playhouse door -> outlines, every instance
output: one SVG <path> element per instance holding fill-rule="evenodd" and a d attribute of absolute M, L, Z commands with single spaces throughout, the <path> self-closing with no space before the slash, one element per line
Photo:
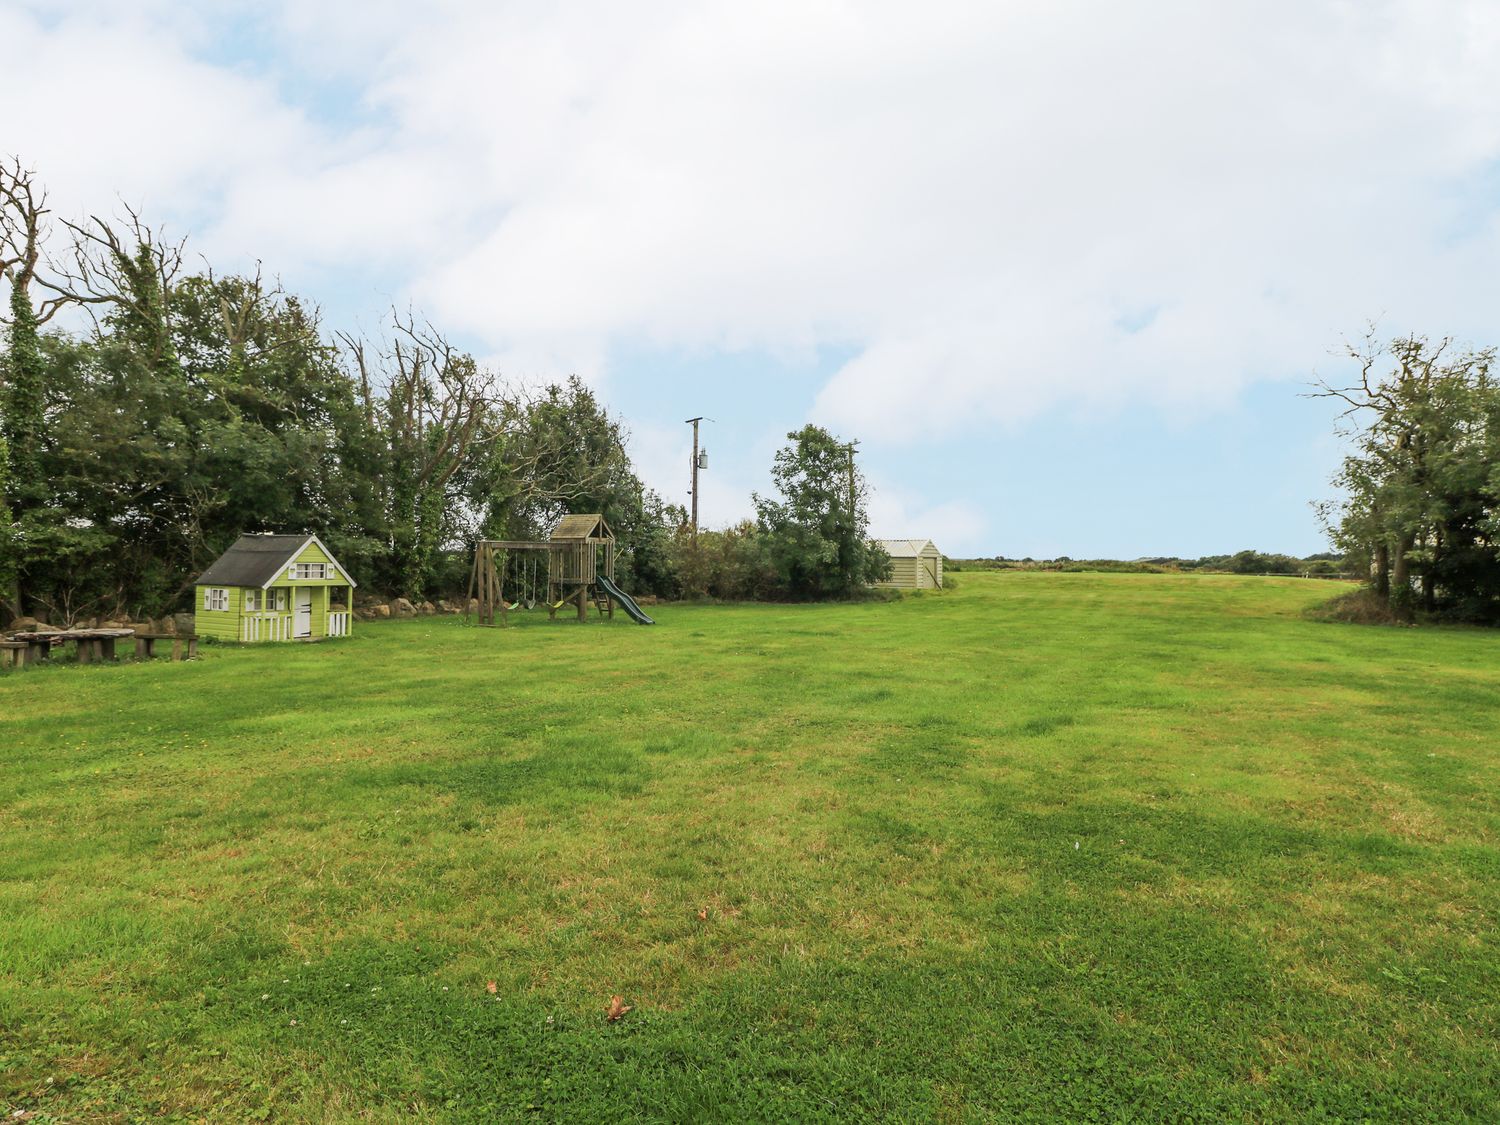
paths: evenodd
<path fill-rule="evenodd" d="M 311 633 L 312 613 L 312 589 L 297 589 L 294 594 L 295 606 L 294 635 L 299 638 L 310 637 Z"/>

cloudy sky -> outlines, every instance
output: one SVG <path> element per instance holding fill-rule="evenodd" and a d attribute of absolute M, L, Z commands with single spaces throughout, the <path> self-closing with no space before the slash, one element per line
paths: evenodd
<path fill-rule="evenodd" d="M 1500 3 L 1435 0 L 881 2 L 551 4 L 343 2 L 249 4 L 0 0 L 0 149 L 34 166 L 63 214 L 138 205 L 224 270 L 256 261 L 323 305 L 331 326 L 374 329 L 391 303 L 414 305 L 512 379 L 583 375 L 629 423 L 635 460 L 664 495 L 685 500 L 689 415 L 709 416 L 702 518 L 711 525 L 743 517 L 785 432 L 811 419 L 861 441 L 876 534 L 933 536 L 950 554 L 1114 556 L 1324 547 L 1309 501 L 1325 496 L 1339 453 L 1327 404 L 1298 397 L 1311 377 L 1342 372 L 1333 352 L 1375 317 L 1386 335 L 1410 331 L 1500 342 Z"/>

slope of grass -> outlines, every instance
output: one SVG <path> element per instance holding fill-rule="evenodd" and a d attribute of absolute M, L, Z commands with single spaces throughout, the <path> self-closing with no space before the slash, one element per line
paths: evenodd
<path fill-rule="evenodd" d="M 1356 628 L 1302 618 L 1331 587 L 1297 580 L 1078 574 L 964 574 L 959 591 L 887 604 L 823 607 L 660 607 L 657 626 L 548 624 L 539 612 L 502 632 L 437 619 L 364 626 L 347 642 L 277 648 L 211 647 L 199 663 L 45 668 L 0 678 L 0 1105 L 72 1121 L 153 1119 L 476 1120 L 1495 1119 L 1498 1110 L 1500 637 L 1477 631 Z M 612 993 L 635 1006 L 618 1024 L 603 1019 Z"/>

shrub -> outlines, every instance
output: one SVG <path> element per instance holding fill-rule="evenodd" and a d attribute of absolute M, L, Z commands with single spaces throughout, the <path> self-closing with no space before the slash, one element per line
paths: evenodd
<path fill-rule="evenodd" d="M 1308 618 L 1321 621 L 1356 624 L 1377 625 L 1404 625 L 1410 623 L 1410 618 L 1402 615 L 1384 598 L 1371 588 L 1365 587 L 1338 596 L 1328 601 L 1310 607 L 1304 614 Z"/>

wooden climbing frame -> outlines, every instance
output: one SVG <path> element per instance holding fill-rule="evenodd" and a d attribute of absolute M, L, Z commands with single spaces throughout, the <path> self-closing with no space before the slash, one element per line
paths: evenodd
<path fill-rule="evenodd" d="M 613 617 L 613 603 L 598 586 L 599 574 L 614 580 L 616 549 L 615 537 L 601 515 L 570 515 L 563 517 L 549 540 L 480 540 L 476 543 L 467 606 L 477 606 L 477 622 L 482 625 L 507 624 L 509 605 L 505 597 L 504 578 L 507 563 L 512 553 L 546 552 L 546 603 L 550 618 L 555 619 L 558 608 L 576 604 L 578 621 L 586 621 L 589 602 L 599 605 L 601 614 Z"/>

